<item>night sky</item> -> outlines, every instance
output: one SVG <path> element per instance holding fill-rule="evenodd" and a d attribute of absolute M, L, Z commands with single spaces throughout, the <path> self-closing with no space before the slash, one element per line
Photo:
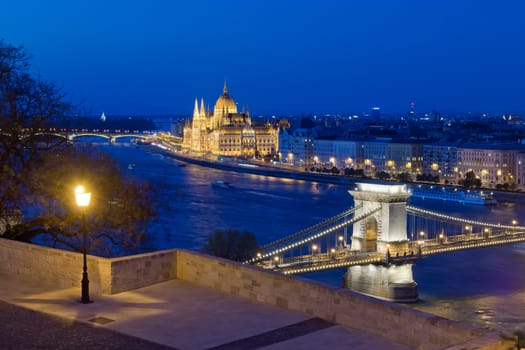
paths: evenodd
<path fill-rule="evenodd" d="M 386 113 L 406 112 L 413 100 L 416 111 L 516 113 L 525 111 L 525 1 L 446 0 L 442 1 L 373 1 L 296 1 L 288 0 L 132 1 L 93 0 L 89 1 L 19 0 L 2 3 L 0 14 L 0 37 L 10 44 L 24 46 L 32 56 L 33 67 L 43 78 L 54 82 L 88 113 L 112 115 L 191 115 L 195 97 L 203 97 L 212 109 L 226 79 L 231 94 L 238 104 L 247 106 L 254 115 L 326 113 L 363 113 L 378 105 Z"/>

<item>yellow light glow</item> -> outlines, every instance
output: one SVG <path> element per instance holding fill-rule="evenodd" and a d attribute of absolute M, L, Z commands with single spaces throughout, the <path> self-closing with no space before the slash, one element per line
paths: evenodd
<path fill-rule="evenodd" d="M 77 186 L 75 190 L 75 194 L 77 205 L 80 207 L 85 207 L 89 206 L 91 197 L 91 193 L 89 192 L 85 192 L 85 190 L 83 186 Z"/>

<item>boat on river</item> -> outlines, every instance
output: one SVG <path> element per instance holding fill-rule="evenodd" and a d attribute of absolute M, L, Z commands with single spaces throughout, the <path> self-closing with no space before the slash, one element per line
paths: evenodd
<path fill-rule="evenodd" d="M 223 188 L 232 188 L 231 184 L 230 184 L 227 182 L 220 180 L 215 180 L 211 183 L 212 187 Z"/>
<path fill-rule="evenodd" d="M 441 186 L 432 186 L 418 185 L 411 188 L 411 196 L 423 199 L 433 199 L 463 203 L 467 204 L 484 205 L 495 205 L 497 202 L 492 192 L 477 190 L 465 190 L 451 187 Z"/>

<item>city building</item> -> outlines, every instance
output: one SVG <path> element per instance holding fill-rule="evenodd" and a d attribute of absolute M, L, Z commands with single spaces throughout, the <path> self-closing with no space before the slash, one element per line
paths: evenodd
<path fill-rule="evenodd" d="M 434 144 L 427 144 L 423 146 L 423 172 L 421 173 L 434 176 L 439 176 L 441 182 L 444 182 L 452 184 L 457 184 L 458 178 L 458 150 L 456 146 L 442 143 L 438 143 Z"/>
<path fill-rule="evenodd" d="M 386 172 L 392 175 L 403 173 L 407 173 L 415 175 L 421 173 L 423 162 L 423 145 L 419 143 L 403 142 L 398 142 L 390 140 L 382 140 L 378 139 L 375 141 L 369 141 L 363 142 L 363 162 L 365 175 L 372 176 L 379 172 Z"/>
<path fill-rule="evenodd" d="M 223 92 L 216 101 L 212 114 L 201 98 L 200 107 L 197 98 L 195 102 L 193 116 L 191 121 L 187 119 L 183 131 L 183 139 L 182 150 L 197 155 L 211 154 L 219 156 L 240 157 L 271 156 L 276 154 L 278 150 L 278 129 L 268 122 L 260 123 L 253 123 L 249 112 L 245 109 L 238 113 L 237 104 L 229 94 L 225 81 Z"/>
<path fill-rule="evenodd" d="M 333 140 L 317 139 L 314 143 L 314 164 L 322 166 L 334 166 L 340 168 L 348 167 L 349 168 L 358 168 L 359 161 L 358 154 L 360 143 L 355 141 L 345 140 Z"/>
<path fill-rule="evenodd" d="M 516 157 L 519 151 L 524 147 L 514 144 L 465 144 L 457 148 L 458 153 L 457 157 L 458 161 L 458 179 L 464 179 L 467 173 L 471 171 L 480 179 L 483 187 L 493 187 L 506 184 L 509 185 L 516 183 Z"/>
<path fill-rule="evenodd" d="M 315 163 L 314 156 L 313 143 L 315 136 L 311 129 L 300 128 L 295 130 L 283 129 L 279 134 L 279 158 L 280 162 L 292 165 L 305 166 L 307 167 Z"/>
<path fill-rule="evenodd" d="M 516 161 L 515 159 L 516 169 L 515 174 L 516 174 L 515 178 L 515 182 L 517 186 L 521 188 L 525 188 L 525 151 L 521 150 L 516 153 Z"/>

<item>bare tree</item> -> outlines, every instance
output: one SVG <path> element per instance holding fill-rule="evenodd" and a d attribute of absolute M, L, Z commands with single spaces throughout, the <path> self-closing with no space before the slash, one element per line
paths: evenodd
<path fill-rule="evenodd" d="M 80 214 L 74 202 L 74 187 L 80 183 L 88 186 L 93 194 L 93 203 L 86 214 L 91 252 L 106 256 L 123 254 L 135 250 L 147 237 L 145 230 L 149 221 L 154 217 L 155 211 L 152 205 L 152 189 L 146 184 L 124 177 L 122 170 L 114 160 L 93 148 L 69 144 L 65 138 L 52 136 L 42 131 L 63 118 L 67 118 L 72 107 L 64 101 L 64 95 L 57 90 L 54 85 L 31 76 L 29 72 L 29 57 L 22 47 L 14 47 L 0 40 L 0 220 L 4 221 L 0 228 L 4 229 L 3 237 L 30 242 L 36 238 L 56 246 L 80 251 Z M 24 211 L 24 219 L 14 225 L 8 214 L 14 210 Z"/>
<path fill-rule="evenodd" d="M 59 93 L 53 84 L 32 77 L 29 73 L 29 56 L 23 48 L 11 46 L 0 39 L 0 183 L 0 213 L 13 208 L 17 208 L 21 206 L 27 190 L 25 184 L 32 169 L 39 160 L 42 150 L 44 138 L 39 132 L 50 119 L 64 116 L 70 107 L 64 100 L 63 94 Z M 65 140 L 57 138 L 45 143 L 47 150 L 65 146 Z"/>

